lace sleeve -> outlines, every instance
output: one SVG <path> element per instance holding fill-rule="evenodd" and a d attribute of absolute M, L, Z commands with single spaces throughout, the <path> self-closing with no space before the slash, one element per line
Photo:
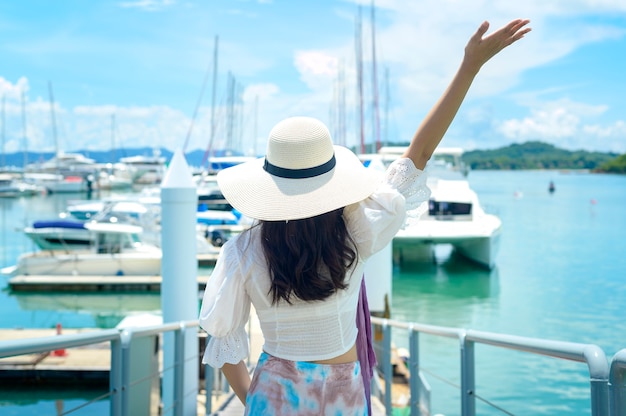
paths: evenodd
<path fill-rule="evenodd" d="M 207 364 L 215 368 L 220 368 L 226 363 L 233 364 L 237 364 L 248 356 L 249 352 L 249 347 L 248 336 L 243 326 L 223 337 L 210 337 L 206 347 L 202 361 L 203 364 Z"/>
<path fill-rule="evenodd" d="M 427 175 L 423 170 L 417 169 L 411 160 L 407 158 L 401 158 L 394 161 L 387 170 L 386 179 L 390 186 L 394 187 L 404 196 L 407 215 L 410 218 L 417 218 L 421 215 L 428 209 L 427 204 L 423 204 L 429 199 L 431 192 L 427 185 Z"/>

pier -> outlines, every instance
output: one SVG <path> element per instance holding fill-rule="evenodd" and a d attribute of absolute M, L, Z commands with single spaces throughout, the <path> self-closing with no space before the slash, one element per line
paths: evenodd
<path fill-rule="evenodd" d="M 9 281 L 9 286 L 13 292 L 42 292 L 46 291 L 59 292 L 161 292 L 162 276 L 86 276 L 28 275 L 13 276 Z M 203 291 L 209 276 L 205 275 L 200 275 L 196 278 L 199 291 Z"/>

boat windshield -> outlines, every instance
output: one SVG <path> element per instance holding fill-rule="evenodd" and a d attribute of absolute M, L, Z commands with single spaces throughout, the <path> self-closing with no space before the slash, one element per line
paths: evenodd
<path fill-rule="evenodd" d="M 429 215 L 435 217 L 439 219 L 455 219 L 455 217 L 461 216 L 466 217 L 471 216 L 472 212 L 472 203 L 454 202 L 436 201 L 432 199 L 429 202 Z M 461 219 L 460 217 L 456 219 Z"/>

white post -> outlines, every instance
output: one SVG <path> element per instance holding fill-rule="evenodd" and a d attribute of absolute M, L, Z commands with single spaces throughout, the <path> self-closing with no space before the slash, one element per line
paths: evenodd
<path fill-rule="evenodd" d="M 178 149 L 174 154 L 161 185 L 161 225 L 162 269 L 161 302 L 164 323 L 192 320 L 198 319 L 198 297 L 196 231 L 197 189 L 182 151 Z M 188 329 L 184 338 L 185 350 L 183 392 L 185 396 L 182 403 L 177 403 L 177 406 L 182 406 L 182 416 L 197 416 L 197 393 L 189 394 L 198 391 L 198 360 L 193 358 L 198 356 L 198 339 L 196 330 Z M 163 407 L 170 415 L 174 400 L 174 371 L 172 367 L 174 363 L 174 333 L 165 333 L 163 349 Z"/>
<path fill-rule="evenodd" d="M 372 315 L 382 317 L 386 309 L 385 300 L 387 296 L 388 307 L 391 308 L 392 294 L 392 280 L 393 270 L 392 243 L 389 243 L 386 247 L 368 259 L 364 269 L 365 280 L 367 288 L 367 295 L 369 308 Z"/>

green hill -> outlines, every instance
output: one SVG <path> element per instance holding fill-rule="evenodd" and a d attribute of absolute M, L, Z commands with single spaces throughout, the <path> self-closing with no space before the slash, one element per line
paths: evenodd
<path fill-rule="evenodd" d="M 617 173 L 626 174 L 626 153 L 604 163 L 597 168 L 596 171 L 600 172 L 613 173 Z"/>
<path fill-rule="evenodd" d="M 535 141 L 518 144 L 514 144 L 501 148 L 489 150 L 479 150 L 464 152 L 463 161 L 472 169 L 501 169 L 505 170 L 540 169 L 581 169 L 596 170 L 617 158 L 618 154 L 614 153 L 591 152 L 579 150 L 571 151 L 557 148 L 551 144 Z"/>

